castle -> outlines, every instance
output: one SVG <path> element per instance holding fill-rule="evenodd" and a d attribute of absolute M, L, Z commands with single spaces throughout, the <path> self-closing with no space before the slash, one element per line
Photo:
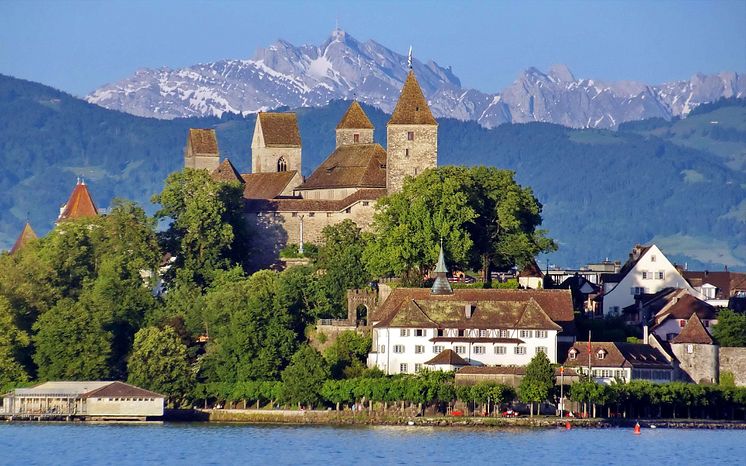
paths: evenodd
<path fill-rule="evenodd" d="M 364 230 L 370 228 L 376 201 L 381 197 L 401 190 L 405 179 L 437 166 L 437 137 L 438 127 L 413 71 L 409 71 L 393 114 L 387 124 L 387 145 L 385 149 L 373 140 L 374 127 L 360 105 L 354 100 L 336 128 L 336 148 L 310 176 L 305 178 L 301 175 L 302 143 L 295 113 L 261 112 L 257 117 L 252 142 L 252 174 L 240 174 L 227 158 L 221 162 L 215 131 L 211 129 L 190 129 L 185 150 L 185 167 L 210 170 L 214 179 L 225 181 L 237 181 L 243 185 L 247 219 L 255 230 L 256 251 L 270 260 L 287 244 L 318 243 L 324 227 L 350 219 Z"/>

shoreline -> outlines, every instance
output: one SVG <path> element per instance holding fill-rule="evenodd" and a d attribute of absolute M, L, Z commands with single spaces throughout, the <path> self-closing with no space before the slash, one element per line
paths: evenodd
<path fill-rule="evenodd" d="M 196 410 L 167 410 L 164 416 L 164 422 L 199 422 L 210 423 L 296 425 L 339 426 L 397 426 L 449 428 L 522 428 L 533 429 L 566 428 L 566 424 L 570 423 L 570 428 L 627 428 L 632 429 L 637 421 L 644 429 L 666 428 L 723 430 L 746 429 L 746 420 L 733 421 L 725 420 L 693 419 L 649 419 L 561 418 L 550 416 L 543 416 L 510 418 L 474 416 L 470 417 L 436 416 L 408 416 L 397 413 L 390 414 L 343 411 L 315 411 L 231 409 L 198 409 Z"/>

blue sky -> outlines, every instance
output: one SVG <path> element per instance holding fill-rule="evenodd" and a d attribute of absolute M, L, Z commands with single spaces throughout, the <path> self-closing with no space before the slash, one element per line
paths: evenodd
<path fill-rule="evenodd" d="M 694 72 L 746 71 L 746 0 L 674 1 L 449 1 L 321 1 L 311 2 L 289 1 L 261 2 L 218 1 L 36 1 L 0 0 L 0 72 L 47 84 L 81 96 L 103 84 L 126 77 L 140 67 L 177 67 L 226 58 L 251 58 L 256 50 L 281 37 L 295 44 L 307 43 L 318 44 L 328 37 L 338 19 L 340 27 L 359 40 L 372 39 L 403 54 L 411 43 L 418 60 L 433 59 L 443 66 L 451 66 L 463 85 L 494 93 L 512 82 L 520 71 L 532 65 L 544 70 L 553 63 L 566 63 L 577 77 L 604 79 L 633 79 L 654 83 L 690 77 Z"/>

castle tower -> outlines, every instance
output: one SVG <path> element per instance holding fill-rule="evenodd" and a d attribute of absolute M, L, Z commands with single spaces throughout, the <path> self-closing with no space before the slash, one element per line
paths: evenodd
<path fill-rule="evenodd" d="M 37 239 L 37 235 L 32 228 L 28 220 L 25 224 L 21 233 L 12 247 L 9 251 L 11 255 L 22 249 L 31 241 Z"/>
<path fill-rule="evenodd" d="M 190 128 L 188 134 L 187 142 L 184 155 L 185 167 L 195 169 L 206 169 L 211 173 L 219 166 L 220 162 L 219 153 L 216 134 L 214 129 L 202 129 Z"/>
<path fill-rule="evenodd" d="M 274 113 L 260 112 L 257 116 L 252 142 L 252 173 L 269 173 L 291 171 L 301 172 L 301 158 L 302 144 L 295 113 Z"/>
<path fill-rule="evenodd" d="M 357 101 L 353 101 L 345 114 L 340 121 L 336 128 L 336 146 L 337 148 L 343 145 L 360 144 L 373 144 L 373 137 L 374 127 L 362 108 Z"/>
<path fill-rule="evenodd" d="M 387 189 L 390 194 L 401 190 L 406 176 L 416 176 L 426 169 L 437 167 L 437 135 L 438 125 L 431 112 L 413 71 L 410 70 L 405 82 L 399 99 L 390 120 L 387 125 Z"/>
<path fill-rule="evenodd" d="M 81 218 L 94 217 L 98 215 L 98 210 L 84 181 L 78 179 L 77 183 L 70 196 L 66 204 L 62 205 L 56 224 L 60 224 L 63 221 Z"/>

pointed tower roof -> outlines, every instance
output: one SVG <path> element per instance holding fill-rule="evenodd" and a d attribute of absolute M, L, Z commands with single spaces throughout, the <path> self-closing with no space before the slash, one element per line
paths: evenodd
<path fill-rule="evenodd" d="M 446 295 L 453 294 L 452 288 L 447 278 L 447 268 L 445 262 L 443 248 L 441 243 L 438 263 L 435 270 L 435 275 L 436 277 L 431 289 L 431 294 L 438 295 Z"/>
<path fill-rule="evenodd" d="M 190 128 L 188 134 L 188 142 L 194 154 L 218 156 L 219 153 L 216 134 L 214 129 Z"/>
<path fill-rule="evenodd" d="M 373 125 L 358 102 L 354 100 L 338 124 L 336 129 L 374 129 Z"/>
<path fill-rule="evenodd" d="M 438 125 L 430 110 L 426 99 L 416 78 L 413 70 L 410 70 L 405 82 L 400 96 L 388 125 L 395 124 Z"/>
<path fill-rule="evenodd" d="M 95 205 L 84 181 L 78 180 L 78 181 L 67 202 L 63 207 L 58 218 L 58 222 L 70 219 L 89 217 L 94 217 L 98 215 L 98 211 Z"/>
<path fill-rule="evenodd" d="M 671 342 L 675 344 L 703 344 L 710 345 L 715 344 L 713 340 L 696 313 L 694 313 L 689 319 L 684 327 L 679 334 Z"/>
<path fill-rule="evenodd" d="M 21 249 L 32 240 L 37 239 L 37 236 L 28 222 L 26 222 L 23 228 L 21 233 L 12 247 L 8 253 L 13 254 Z"/>
<path fill-rule="evenodd" d="M 245 182 L 241 175 L 229 159 L 225 158 L 221 163 L 211 174 L 212 179 L 216 181 L 227 182 L 233 182 L 237 181 L 242 184 L 246 183 Z"/>

